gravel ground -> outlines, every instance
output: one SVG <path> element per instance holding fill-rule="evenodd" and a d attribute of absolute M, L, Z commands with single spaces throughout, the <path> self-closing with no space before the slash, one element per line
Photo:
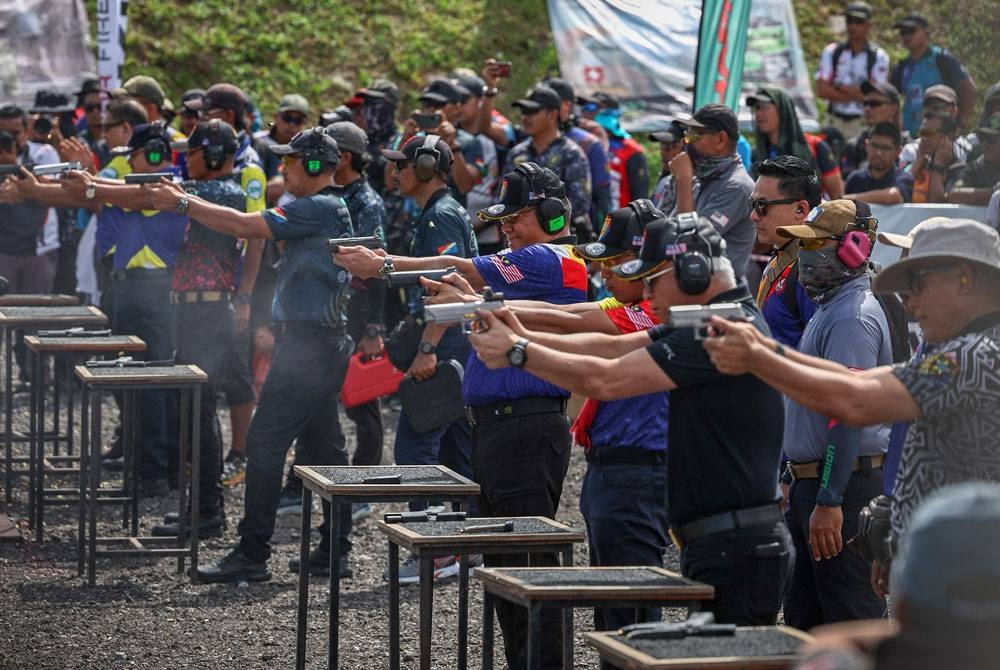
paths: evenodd
<path fill-rule="evenodd" d="M 298 553 L 299 516 L 279 517 L 273 542 L 272 581 L 248 586 L 190 584 L 186 575 L 177 575 L 175 559 L 99 559 L 96 587 L 89 587 L 76 574 L 76 507 L 47 507 L 45 543 L 37 544 L 20 520 L 25 539 L 22 543 L 0 543 L 0 670 L 107 668 L 118 670 L 175 668 L 265 670 L 294 666 L 297 576 L 287 570 L 287 560 Z M 388 587 L 383 580 L 388 546 L 372 515 L 355 523 L 351 560 L 353 578 L 342 582 L 340 654 L 342 668 L 388 668 Z M 433 667 L 443 669 L 456 667 L 458 580 L 436 584 L 434 592 Z M 326 601 L 328 590 L 325 579 L 314 578 L 311 584 L 307 668 L 326 668 Z M 402 588 L 401 630 L 402 668 L 418 668 L 417 588 Z M 577 504 L 585 465 L 581 450 L 575 450 L 565 484 L 558 521 L 575 528 L 584 528 Z M 218 559 L 233 545 L 243 500 L 243 486 L 226 491 L 229 528 L 223 537 L 202 542 L 202 562 Z M 472 580 L 470 592 L 470 669 L 481 666 L 481 588 Z M 576 668 L 598 668 L 597 654 L 584 645 L 581 632 L 592 627 L 591 611 L 580 609 L 575 614 Z M 142 503 L 143 528 L 155 524 L 163 512 L 177 508 L 176 496 Z M 15 423 L 27 427 L 28 394 L 15 394 Z M 7 511 L 16 520 L 25 513 L 24 479 Z M 114 512 L 108 508 L 101 514 L 108 531 L 114 527 Z M 587 565 L 586 548 L 576 547 L 575 565 Z M 388 407 L 384 410 L 385 426 L 395 426 L 397 415 Z M 376 504 L 377 514 L 402 509 L 399 505 Z M 667 568 L 677 569 L 677 555 L 671 548 L 667 556 Z M 506 667 L 500 657 L 503 643 L 497 638 L 496 668 Z M 390 458 L 394 434 L 388 431 L 386 458 Z M 351 445 L 354 424 L 344 421 Z M 222 425 L 228 432 L 228 416 L 222 416 Z M 104 416 L 114 416 L 109 403 Z"/>

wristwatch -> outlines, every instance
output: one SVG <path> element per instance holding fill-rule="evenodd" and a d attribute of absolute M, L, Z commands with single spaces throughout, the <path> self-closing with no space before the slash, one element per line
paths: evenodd
<path fill-rule="evenodd" d="M 252 300 L 251 299 L 251 295 L 246 293 L 237 293 L 235 296 L 234 302 L 239 305 L 250 305 Z"/>
<path fill-rule="evenodd" d="M 418 345 L 418 349 L 421 354 L 432 354 L 436 353 L 437 345 L 431 342 L 425 340 L 421 340 Z"/>
<path fill-rule="evenodd" d="M 85 193 L 85 199 L 92 200 L 96 198 L 97 186 L 97 182 L 89 182 L 86 188 Z"/>
<path fill-rule="evenodd" d="M 384 335 L 385 331 L 385 327 L 380 324 L 366 324 L 366 336 L 370 338 L 375 338 Z"/>
<path fill-rule="evenodd" d="M 380 278 L 384 280 L 388 280 L 390 276 L 395 270 L 393 261 L 390 256 L 384 257 L 383 266 L 378 270 L 378 274 Z"/>
<path fill-rule="evenodd" d="M 514 368 L 523 368 L 527 361 L 527 354 L 526 349 L 529 341 L 523 338 L 517 341 L 506 353 L 506 355 L 509 365 Z"/>
<path fill-rule="evenodd" d="M 185 195 L 180 198 L 176 206 L 176 211 L 178 214 L 183 216 L 187 214 L 190 203 L 189 197 Z"/>

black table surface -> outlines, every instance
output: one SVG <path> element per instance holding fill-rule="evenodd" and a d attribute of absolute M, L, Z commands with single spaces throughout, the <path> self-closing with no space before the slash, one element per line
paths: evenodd
<path fill-rule="evenodd" d="M 597 597 L 619 598 L 674 598 L 684 600 L 706 600 L 714 598 L 714 589 L 709 585 L 687 579 L 677 574 L 659 567 L 567 567 L 485 568 L 476 570 L 474 577 L 495 592 L 532 600 L 585 598 Z"/>
<path fill-rule="evenodd" d="M 479 485 L 444 466 L 439 465 L 431 466 L 422 465 L 408 466 L 389 465 L 381 466 L 294 466 L 294 473 L 314 489 L 330 495 L 363 497 L 367 495 L 383 496 L 428 495 L 436 493 L 454 496 L 473 496 L 479 494 Z M 365 478 L 399 476 L 399 484 L 365 483 Z"/>
<path fill-rule="evenodd" d="M 89 367 L 80 365 L 75 368 L 77 376 L 84 382 L 92 385 L 165 384 L 193 384 L 207 381 L 207 375 L 195 365 L 179 365 L 140 367 Z"/>

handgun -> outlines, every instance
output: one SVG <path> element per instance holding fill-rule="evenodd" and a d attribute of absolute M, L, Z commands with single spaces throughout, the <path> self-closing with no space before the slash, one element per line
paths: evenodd
<path fill-rule="evenodd" d="M 714 615 L 710 612 L 699 612 L 691 615 L 687 621 L 676 623 L 672 623 L 660 621 L 627 625 L 620 629 L 619 633 L 631 640 L 644 638 L 661 639 L 682 639 L 689 636 L 734 636 L 736 631 L 736 624 L 714 624 Z"/>
<path fill-rule="evenodd" d="M 173 366 L 175 363 L 173 359 L 144 361 L 145 360 L 136 360 L 129 356 L 108 360 L 86 361 L 86 367 L 91 368 L 107 368 L 126 367 L 133 368 L 158 367 Z"/>
<path fill-rule="evenodd" d="M 23 175 L 21 173 L 21 166 L 16 164 L 6 164 L 4 165 L 0 165 L 0 181 L 2 181 L 2 178 L 8 176 L 12 175 L 16 175 L 23 179 Z"/>
<path fill-rule="evenodd" d="M 450 267 L 443 269 L 394 272 L 390 273 L 388 279 L 389 287 L 409 286 L 420 285 L 419 280 L 421 277 L 440 282 L 445 275 L 456 271 L 456 267 Z"/>
<path fill-rule="evenodd" d="M 364 478 L 361 483 L 370 484 L 401 484 L 401 475 L 386 475 L 384 476 L 375 476 Z"/>
<path fill-rule="evenodd" d="M 329 253 L 334 254 L 339 252 L 341 246 L 363 246 L 370 249 L 375 249 L 384 248 L 384 240 L 378 236 L 370 236 L 368 237 L 352 237 L 330 238 L 326 240 L 326 245 Z"/>
<path fill-rule="evenodd" d="M 736 303 L 717 303 L 708 305 L 687 305 L 671 307 L 669 311 L 669 327 L 674 328 L 693 328 L 695 332 L 695 339 L 703 340 L 708 338 L 709 321 L 712 316 L 718 316 L 728 320 L 737 321 L 749 321 L 753 319 L 745 313 L 740 304 Z"/>
<path fill-rule="evenodd" d="M 160 183 L 161 178 L 166 178 L 172 181 L 174 177 L 174 174 L 169 172 L 157 172 L 155 173 L 134 173 L 126 175 L 124 178 L 125 184 L 151 184 Z"/>
<path fill-rule="evenodd" d="M 34 175 L 39 176 L 51 175 L 68 171 L 82 169 L 82 164 L 76 160 L 71 162 L 65 162 L 50 164 L 36 165 L 31 168 Z"/>
<path fill-rule="evenodd" d="M 513 532 L 514 524 L 514 520 L 508 520 L 502 523 L 492 524 L 485 524 L 473 526 L 466 526 L 461 529 L 461 533 L 466 534 L 489 533 L 506 533 Z"/>
<path fill-rule="evenodd" d="M 41 330 L 36 333 L 40 337 L 60 337 L 71 338 L 94 337 L 103 337 L 110 336 L 112 331 L 110 329 L 100 330 L 86 330 L 82 327 L 75 327 L 73 328 L 58 330 Z"/>
<path fill-rule="evenodd" d="M 388 524 L 399 523 L 419 522 L 446 521 L 465 521 L 467 513 L 463 511 L 441 512 L 437 513 L 425 511 L 420 511 L 389 513 L 384 514 L 383 521 Z"/>
<path fill-rule="evenodd" d="M 425 305 L 424 310 L 424 321 L 433 322 L 443 325 L 451 325 L 460 324 L 464 333 L 473 333 L 473 326 L 478 331 L 483 330 L 483 323 L 476 313 L 479 310 L 487 310 L 494 311 L 504 306 L 503 293 L 496 293 L 489 287 L 485 287 L 483 293 L 483 299 L 475 302 L 463 302 L 434 305 Z"/>

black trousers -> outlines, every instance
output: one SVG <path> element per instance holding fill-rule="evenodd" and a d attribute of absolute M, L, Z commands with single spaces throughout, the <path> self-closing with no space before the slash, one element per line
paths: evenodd
<path fill-rule="evenodd" d="M 555 517 L 569 463 L 571 442 L 568 419 L 561 413 L 549 412 L 476 425 L 473 430 L 474 451 L 473 458 L 474 480 L 482 486 L 478 502 L 479 513 L 483 516 L 534 516 Z M 527 613 L 523 607 L 496 598 L 495 609 L 504 640 L 507 663 L 511 670 L 526 669 Z M 541 644 L 542 668 L 562 668 L 562 634 L 560 612 L 555 609 L 543 610 Z M 516 567 L 528 565 L 528 554 L 484 555 L 484 563 L 490 567 Z M 532 566 L 557 566 L 559 562 L 556 553 L 532 556 Z"/>

